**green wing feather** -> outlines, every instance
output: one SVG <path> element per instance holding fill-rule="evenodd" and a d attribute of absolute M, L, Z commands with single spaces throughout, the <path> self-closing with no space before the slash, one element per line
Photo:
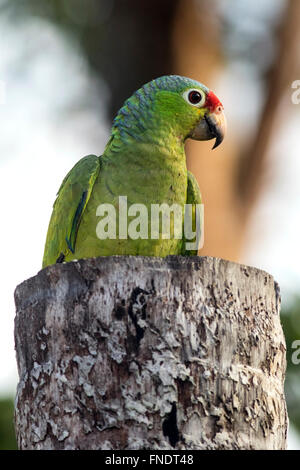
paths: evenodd
<path fill-rule="evenodd" d="M 198 183 L 194 175 L 189 171 L 186 173 L 188 174 L 187 197 L 186 204 L 193 204 L 192 214 L 193 226 L 195 229 L 196 225 L 196 204 L 202 204 L 202 199 Z M 185 250 L 185 244 L 194 241 L 190 240 L 183 239 L 183 249 L 182 254 L 186 256 L 187 255 L 197 255 L 199 247 L 195 250 Z M 200 220 L 200 230 L 202 233 L 203 227 L 203 220 Z"/>
<path fill-rule="evenodd" d="M 48 229 L 43 260 L 43 267 L 56 263 L 58 259 L 63 260 L 70 252 L 74 254 L 75 250 L 77 233 L 81 218 L 88 202 L 96 179 L 100 170 L 100 158 L 94 155 L 90 155 L 81 159 L 71 170 L 64 179 L 58 191 Z"/>

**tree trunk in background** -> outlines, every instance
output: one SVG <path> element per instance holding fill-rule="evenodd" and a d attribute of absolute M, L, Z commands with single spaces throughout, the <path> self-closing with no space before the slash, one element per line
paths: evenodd
<path fill-rule="evenodd" d="M 238 185 L 236 179 L 239 160 L 238 150 L 233 138 L 234 132 L 228 132 L 221 146 L 216 150 L 212 152 L 212 142 L 197 142 L 189 140 L 186 147 L 188 166 L 197 178 L 202 195 L 205 208 L 205 243 L 200 255 L 210 255 L 238 261 L 242 250 L 244 234 L 241 217 L 241 202 L 236 190 Z M 209 0 L 192 1 L 188 0 L 181 0 L 175 17 L 173 32 L 174 70 L 181 75 L 186 75 L 198 80 L 212 88 L 216 78 L 222 69 L 223 63 L 220 23 L 216 9 L 216 3 Z"/>
<path fill-rule="evenodd" d="M 25 449 L 284 449 L 286 445 L 287 419 L 283 387 L 285 368 L 285 344 L 279 317 L 280 302 L 278 288 L 272 277 L 265 272 L 219 259 L 171 257 L 165 259 L 136 257 L 106 257 L 50 266 L 17 287 L 15 295 L 16 304 L 15 339 L 20 380 L 17 389 L 15 420 L 19 448 Z"/>
<path fill-rule="evenodd" d="M 84 40 L 84 46 L 91 65 L 106 80 L 111 92 L 109 104 L 109 118 L 113 118 L 124 101 L 138 88 L 147 82 L 162 75 L 169 74 L 172 67 L 171 38 L 174 15 L 178 4 L 178 0 L 154 0 L 150 2 L 138 0 L 130 0 L 130 4 L 123 0 L 114 0 L 110 19 L 106 24 L 99 26 L 99 41 L 95 50 L 95 28 L 87 28 Z"/>
<path fill-rule="evenodd" d="M 290 102 L 291 83 L 299 77 L 300 63 L 298 50 L 300 38 L 300 2 L 289 0 L 277 33 L 278 51 L 266 82 L 266 100 L 252 141 L 243 158 L 244 149 L 238 149 L 234 137 L 234 130 L 229 131 L 224 141 L 217 151 L 211 152 L 211 143 L 188 142 L 187 149 L 189 167 L 198 179 L 205 207 L 205 244 L 200 255 L 208 254 L 238 261 L 243 253 L 248 224 L 252 211 L 260 197 L 264 186 L 268 168 L 272 163 L 266 160 L 272 143 L 284 121 L 284 113 L 279 111 L 284 98 Z M 212 87 L 215 78 L 222 69 L 223 64 L 222 53 L 222 38 L 219 31 L 220 23 L 216 9 L 217 2 L 209 0 L 200 0 L 193 2 L 189 0 L 181 0 L 175 17 L 173 33 L 174 67 L 177 73 L 190 76 Z"/>
<path fill-rule="evenodd" d="M 266 90 L 266 98 L 261 115 L 261 119 L 256 133 L 245 157 L 241 162 L 238 188 L 244 206 L 249 209 L 243 214 L 245 219 L 255 203 L 260 193 L 261 187 L 265 184 L 264 178 L 267 171 L 268 164 L 267 157 L 273 143 L 276 142 L 276 136 L 280 128 L 285 122 L 286 113 L 291 112 L 291 107 L 295 106 L 291 100 L 292 91 L 291 86 L 293 81 L 299 78 L 300 70 L 300 57 L 299 53 L 300 35 L 300 1 L 288 0 L 287 7 L 282 22 L 277 34 L 279 47 L 277 57 L 268 75 Z M 283 105 L 284 100 L 286 102 L 284 107 Z"/>

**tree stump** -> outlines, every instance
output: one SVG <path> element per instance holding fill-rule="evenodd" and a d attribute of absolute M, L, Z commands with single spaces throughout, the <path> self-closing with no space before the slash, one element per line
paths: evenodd
<path fill-rule="evenodd" d="M 15 419 L 19 449 L 194 449 L 282 449 L 286 447 L 287 417 L 283 386 L 285 370 L 285 343 L 279 317 L 280 303 L 279 289 L 272 276 L 261 270 L 210 257 L 177 257 L 157 258 L 114 256 L 86 259 L 48 267 L 16 288 L 15 343 L 19 375 L 16 400 Z"/>

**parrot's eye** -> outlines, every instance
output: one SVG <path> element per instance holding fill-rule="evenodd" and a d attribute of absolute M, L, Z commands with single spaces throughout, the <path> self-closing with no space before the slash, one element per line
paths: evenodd
<path fill-rule="evenodd" d="M 201 101 L 202 97 L 200 93 L 197 91 L 190 91 L 188 97 L 191 104 L 197 104 Z"/>
<path fill-rule="evenodd" d="M 202 90 L 195 89 L 191 89 L 186 91 L 183 93 L 183 96 L 188 103 L 196 107 L 200 107 L 204 105 L 206 97 L 205 96 L 204 92 L 200 91 Z"/>

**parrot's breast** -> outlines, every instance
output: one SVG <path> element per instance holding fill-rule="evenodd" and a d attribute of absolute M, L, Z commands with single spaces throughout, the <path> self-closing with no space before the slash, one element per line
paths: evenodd
<path fill-rule="evenodd" d="M 98 177 L 94 185 L 90 199 L 82 218 L 77 237 L 75 258 L 95 256 L 120 255 L 166 256 L 172 254 L 180 254 L 182 250 L 182 239 L 174 237 L 175 225 L 178 226 L 180 218 L 182 224 L 187 191 L 187 173 L 185 155 L 175 156 L 166 149 L 159 151 L 148 146 L 142 146 L 113 159 L 104 157 Z"/>

